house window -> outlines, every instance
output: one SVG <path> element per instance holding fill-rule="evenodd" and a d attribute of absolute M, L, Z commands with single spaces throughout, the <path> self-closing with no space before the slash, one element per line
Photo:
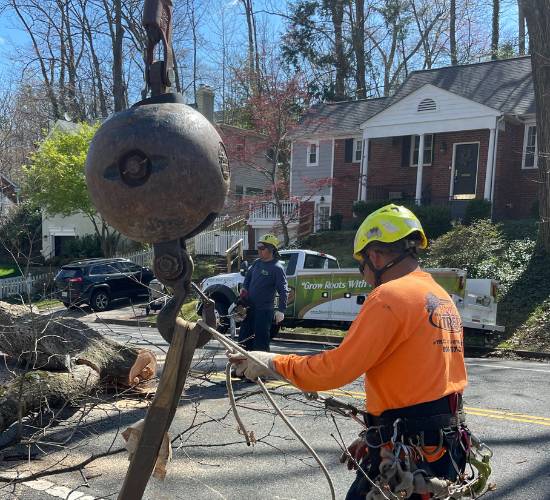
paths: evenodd
<path fill-rule="evenodd" d="M 312 142 L 314 143 L 309 143 L 307 150 L 307 165 L 310 166 L 314 166 L 318 165 L 318 152 L 319 146 L 318 142 Z"/>
<path fill-rule="evenodd" d="M 433 142 L 433 135 L 427 133 L 424 138 L 424 150 L 423 165 L 428 166 L 432 164 Z M 415 146 L 411 150 L 410 166 L 418 166 L 419 145 L 420 141 L 420 136 L 416 135 L 411 137 L 411 141 Z"/>
<path fill-rule="evenodd" d="M 528 169 L 537 168 L 538 164 L 538 153 L 537 142 L 536 125 L 531 125 L 527 124 L 525 127 L 523 154 L 522 169 Z"/>
<path fill-rule="evenodd" d="M 354 139 L 353 154 L 353 162 L 360 162 L 362 157 L 362 146 L 363 142 L 362 139 Z"/>
<path fill-rule="evenodd" d="M 264 193 L 263 189 L 251 187 L 247 187 L 245 191 L 245 194 L 248 196 L 256 196 L 261 195 Z"/>
<path fill-rule="evenodd" d="M 241 201 L 244 193 L 244 189 L 242 185 L 236 185 L 235 188 L 235 197 L 237 201 Z"/>

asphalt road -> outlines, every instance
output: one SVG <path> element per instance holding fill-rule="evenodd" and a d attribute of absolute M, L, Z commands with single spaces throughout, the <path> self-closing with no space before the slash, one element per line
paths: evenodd
<path fill-rule="evenodd" d="M 267 404 L 255 385 L 241 382 L 234 383 L 242 419 L 259 441 L 253 446 L 247 447 L 242 436 L 237 433 L 233 416 L 229 412 L 223 369 L 226 360 L 222 349 L 212 342 L 198 352 L 190 379 L 171 428 L 171 438 L 182 435 L 174 441 L 174 455 L 164 482 L 151 478 L 144 497 L 151 500 L 176 499 L 321 499 L 330 498 L 327 481 L 314 461 Z M 533 362 L 495 359 L 467 358 L 470 384 L 464 397 L 469 428 L 494 450 L 492 481 L 497 484 L 497 490 L 485 498 L 544 500 L 550 498 L 550 364 Z M 119 398 L 117 403 L 105 403 L 86 416 L 77 433 L 69 434 L 71 427 L 60 426 L 47 434 L 49 442 L 67 441 L 68 447 L 29 466 L 36 471 L 48 466 L 56 468 L 76 463 L 93 455 L 122 447 L 119 431 L 145 415 L 145 403 L 131 398 Z M 292 422 L 322 458 L 333 478 L 337 498 L 343 498 L 353 475 L 339 464 L 339 433 L 348 443 L 359 431 L 359 425 L 348 419 L 327 415 L 317 403 L 307 402 L 295 389 L 276 387 L 274 391 L 276 399 Z M 44 481 L 0 490 L 0 498 L 42 499 L 65 498 L 88 500 L 96 498 L 116 498 L 128 465 L 126 453 L 119 453 L 98 460 L 87 466 L 85 476 L 74 472 L 49 477 Z M 168 347 L 155 329 L 114 326 L 98 326 L 105 333 L 120 341 L 146 346 L 162 357 Z M 314 353 L 324 346 L 277 342 L 272 346 L 275 352 Z M 336 394 L 352 404 L 362 405 L 362 382 L 357 381 Z M 82 418 L 80 411 L 67 419 L 68 424 Z"/>

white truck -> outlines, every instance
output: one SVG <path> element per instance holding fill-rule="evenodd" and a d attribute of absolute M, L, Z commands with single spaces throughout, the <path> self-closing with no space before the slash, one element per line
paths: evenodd
<path fill-rule="evenodd" d="M 289 290 L 288 302 L 283 325 L 290 326 L 298 324 L 348 326 L 357 315 L 369 292 L 370 287 L 360 274 L 357 268 L 341 268 L 336 258 L 330 255 L 308 250 L 284 250 L 279 253 L 287 275 Z M 503 331 L 503 327 L 497 325 L 496 320 L 497 306 L 496 300 L 497 282 L 489 279 L 467 279 L 465 271 L 456 268 L 424 269 L 431 273 L 436 281 L 450 294 L 458 308 L 465 328 L 487 332 Z M 222 329 L 230 324 L 227 318 L 229 308 L 239 295 L 248 265 L 245 263 L 240 272 L 216 275 L 201 281 L 201 289 L 215 301 L 217 311 L 220 316 Z"/>

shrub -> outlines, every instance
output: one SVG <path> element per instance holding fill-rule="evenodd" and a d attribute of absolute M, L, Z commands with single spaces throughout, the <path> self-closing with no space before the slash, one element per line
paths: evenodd
<path fill-rule="evenodd" d="M 338 231 L 342 229 L 342 225 L 343 215 L 339 213 L 336 213 L 330 216 L 331 227 L 331 230 Z"/>
<path fill-rule="evenodd" d="M 391 202 L 387 200 L 381 201 L 382 200 L 374 201 L 364 201 L 360 200 L 353 203 L 353 212 L 357 217 L 359 221 L 359 224 L 370 214 L 376 210 L 377 210 Z"/>
<path fill-rule="evenodd" d="M 434 239 L 447 232 L 452 228 L 451 220 L 452 220 L 450 209 L 444 206 L 428 205 L 417 205 L 408 203 L 403 205 L 412 210 L 419 219 L 429 239 Z M 358 201 L 354 203 L 353 210 L 357 217 L 355 221 L 351 228 L 356 230 L 367 216 L 376 210 L 392 202 L 388 200 L 382 201 Z M 398 200 L 394 200 L 393 203 L 398 204 L 404 204 Z"/>
<path fill-rule="evenodd" d="M 429 240 L 432 240 L 446 233 L 452 229 L 452 218 L 450 208 L 445 206 L 427 205 L 424 206 L 410 205 L 408 207 L 418 217 Z"/>
<path fill-rule="evenodd" d="M 457 225 L 450 231 L 440 237 L 433 242 L 428 253 L 423 260 L 423 264 L 428 267 L 445 267 L 466 269 L 468 277 L 475 278 L 493 278 L 495 269 L 499 265 L 498 256 L 503 253 L 506 245 L 499 227 L 486 220 L 476 221 L 471 226 Z"/>
<path fill-rule="evenodd" d="M 473 199 L 468 202 L 466 206 L 464 215 L 463 224 L 469 225 L 478 220 L 491 218 L 491 202 L 486 200 L 480 199 Z"/>
<path fill-rule="evenodd" d="M 11 216 L 10 219 L 0 226 L 0 261 L 13 263 L 14 258 L 20 265 L 25 266 L 29 264 L 34 264 L 41 261 L 41 230 L 42 218 L 40 210 L 25 202 L 19 206 Z"/>

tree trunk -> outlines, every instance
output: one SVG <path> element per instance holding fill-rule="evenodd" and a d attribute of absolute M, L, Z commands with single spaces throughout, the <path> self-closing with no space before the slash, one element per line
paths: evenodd
<path fill-rule="evenodd" d="M 16 377 L 8 384 L 2 388 L 0 402 L 0 432 L 20 418 L 41 407 L 46 400 L 49 404 L 71 401 L 91 392 L 102 390 L 105 384 L 128 387 L 150 380 L 156 373 L 156 358 L 150 351 L 140 350 L 107 339 L 78 320 L 31 313 L 27 306 L 15 306 L 0 301 L 0 350 L 16 361 L 27 372 Z"/>
<path fill-rule="evenodd" d="M 540 219 L 537 246 L 540 252 L 550 256 L 550 9 L 548 5 L 548 0 L 524 0 L 523 9 L 526 18 L 530 44 L 532 69 L 536 104 L 536 117 L 539 179 L 539 211 Z"/>
<path fill-rule="evenodd" d="M 525 55 L 526 45 L 525 17 L 523 10 L 523 0 L 518 0 L 518 35 L 519 55 Z"/>
<path fill-rule="evenodd" d="M 494 60 L 498 59 L 499 43 L 499 28 L 500 6 L 500 0 L 493 0 L 492 25 L 491 53 L 491 59 Z"/>
<path fill-rule="evenodd" d="M 344 45 L 342 25 L 343 21 L 344 5 L 344 0 L 331 0 L 330 5 L 331 14 L 334 31 L 335 67 L 336 71 L 334 97 L 335 101 L 341 101 L 346 99 L 345 86 L 345 79 L 347 72 L 347 63 L 344 52 Z"/>
<path fill-rule="evenodd" d="M 114 9 L 114 37 L 112 41 L 113 51 L 113 87 L 114 109 L 115 113 L 121 111 L 127 108 L 126 91 L 123 76 L 123 38 L 124 30 L 122 24 L 122 11 L 121 0 L 115 0 Z"/>
<path fill-rule="evenodd" d="M 450 51 L 451 65 L 457 65 L 458 63 L 457 51 L 456 34 L 456 0 L 451 0 L 450 3 L 449 24 L 450 38 Z"/>
<path fill-rule="evenodd" d="M 259 90 L 257 85 L 258 81 L 256 71 L 256 55 L 257 49 L 254 36 L 254 28 L 253 9 L 252 0 L 241 0 L 244 7 L 247 22 L 248 40 L 248 75 L 250 90 L 250 94 L 257 97 Z"/>
<path fill-rule="evenodd" d="M 356 98 L 363 99 L 367 97 L 366 88 L 366 76 L 365 53 L 365 33 L 364 0 L 355 0 L 355 7 L 356 11 L 355 22 L 353 28 L 353 44 L 356 61 L 356 73 L 355 77 L 356 83 Z"/>

